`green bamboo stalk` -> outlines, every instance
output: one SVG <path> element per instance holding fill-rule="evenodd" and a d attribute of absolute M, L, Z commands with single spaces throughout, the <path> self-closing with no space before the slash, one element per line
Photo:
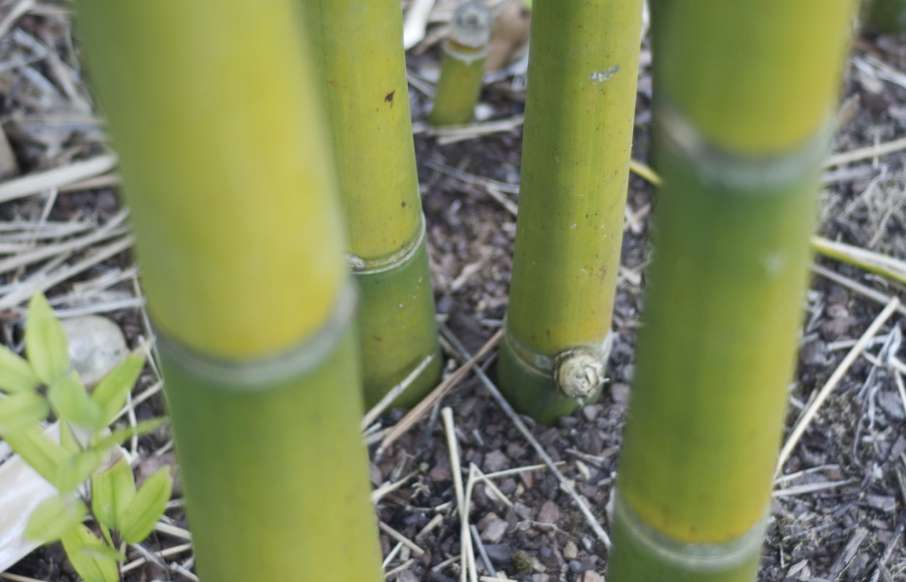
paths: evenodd
<path fill-rule="evenodd" d="M 901 33 L 906 32 L 906 0 L 863 0 L 863 25 L 869 31 L 879 33 Z"/>
<path fill-rule="evenodd" d="M 620 253 L 633 124 L 642 9 L 642 0 L 615 2 L 607 0 L 574 1 L 540 0 L 534 3 L 522 170 L 522 183 L 510 300 L 498 371 L 501 388 L 516 408 L 546 423 L 597 397 L 604 383 L 604 371 L 609 351 L 610 324 Z"/>
<path fill-rule="evenodd" d="M 736 582 L 755 580 L 785 408 L 787 385 L 792 377 L 810 256 L 809 239 L 815 223 L 820 170 L 827 148 L 854 5 L 850 0 L 703 0 L 693 3 L 677 0 L 653 1 L 656 155 L 664 184 L 655 221 L 655 258 L 651 268 L 645 320 L 639 339 L 637 372 L 619 473 L 614 545 L 608 580 L 623 582 L 658 580 Z"/>
<path fill-rule="evenodd" d="M 473 0 L 462 4 L 456 10 L 450 25 L 450 37 L 444 42 L 440 76 L 436 89 L 433 108 L 429 120 L 434 126 L 445 126 L 466 124 L 472 120 L 476 104 L 480 95 L 493 19 L 490 9 L 485 5 L 483 0 Z"/>
<path fill-rule="evenodd" d="M 406 408 L 419 401 L 436 382 L 441 370 L 433 297 L 427 259 L 424 224 L 416 171 L 402 39 L 402 13 L 397 0 L 300 0 L 319 72 L 320 89 L 328 110 L 340 190 L 349 237 L 350 261 L 362 294 L 358 322 L 366 406 L 372 406 L 428 356 L 435 358 L 395 403 Z"/>
<path fill-rule="evenodd" d="M 81 37 L 96 91 L 107 115 L 114 143 L 121 155 L 126 198 L 131 208 L 149 311 L 156 324 L 199 573 L 203 579 L 230 582 L 257 580 L 381 580 L 379 555 L 365 469 L 367 460 L 358 429 L 362 410 L 352 322 L 353 296 L 343 264 L 342 227 L 325 133 L 292 0 L 252 2 L 124 2 L 120 0 L 82 0 L 78 3 Z"/>

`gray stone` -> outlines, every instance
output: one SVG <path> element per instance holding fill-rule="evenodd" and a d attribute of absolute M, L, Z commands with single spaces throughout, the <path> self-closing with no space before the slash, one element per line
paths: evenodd
<path fill-rule="evenodd" d="M 73 368 L 79 375 L 83 383 L 89 386 L 96 384 L 129 353 L 124 336 L 118 325 L 106 318 L 92 315 L 63 320 L 62 325 L 66 334 Z"/>

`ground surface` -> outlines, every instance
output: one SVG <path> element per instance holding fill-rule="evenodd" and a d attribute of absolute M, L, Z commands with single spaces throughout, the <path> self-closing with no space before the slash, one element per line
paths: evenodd
<path fill-rule="evenodd" d="M 9 202 L 0 182 L 0 244 L 10 256 L 24 256 L 62 241 L 81 241 L 0 272 L 0 319 L 3 343 L 19 348 L 23 302 L 34 290 L 45 289 L 63 315 L 98 311 L 121 325 L 131 347 L 150 337 L 125 231 L 115 228 L 98 240 L 84 238 L 117 218 L 120 207 L 113 167 L 84 168 L 75 162 L 105 155 L 103 131 L 83 82 L 65 5 L 14 0 L 0 3 L 0 124 L 14 155 L 5 155 L 0 141 L 0 174 L 42 173 L 43 181 Z M 906 580 L 906 396 L 902 388 L 902 313 L 896 312 L 880 330 L 821 407 L 788 460 L 777 484 L 761 580 Z M 432 45 L 447 5 L 439 1 L 426 36 L 409 55 L 417 151 L 439 313 L 453 334 L 474 353 L 498 330 L 505 312 L 518 187 L 525 69 L 517 63 L 486 86 L 480 111 L 485 120 L 504 122 L 450 135 L 433 135 L 422 126 L 437 60 Z M 499 576 L 514 580 L 593 582 L 606 572 L 606 555 L 587 522 L 544 466 L 493 479 L 500 493 L 476 484 L 470 520 L 482 541 L 475 555 L 483 575 L 490 574 L 480 549 Z M 634 369 L 633 347 L 642 304 L 650 218 L 657 192 L 639 177 L 631 177 L 621 274 L 614 323 L 617 339 L 609 372 L 612 382 L 601 402 L 562 420 L 557 427 L 532 427 L 533 435 L 592 508 L 605 530 L 623 422 Z M 458 579 L 460 532 L 449 452 L 438 406 L 371 464 L 372 482 L 387 491 L 377 504 L 380 520 L 412 541 L 413 548 L 384 533 L 381 539 L 391 577 L 401 581 Z M 886 279 L 836 261 L 821 259 L 810 291 L 797 380 L 792 388 L 788 430 L 793 425 L 891 296 L 904 290 Z M 823 236 L 906 260 L 906 153 L 901 150 L 828 169 L 821 226 Z M 835 152 L 847 152 L 891 142 L 906 134 L 906 38 L 880 37 L 859 40 L 850 65 Z M 440 404 L 453 409 L 463 469 L 473 464 L 484 473 L 537 466 L 541 459 L 472 373 Z M 194 579 L 179 489 L 161 529 L 140 547 L 130 548 L 127 581 Z M 75 579 L 57 546 L 32 553 L 0 579 L 69 581 Z M 633 157 L 648 159 L 651 85 L 648 50 L 644 51 Z M 166 430 L 131 444 L 141 473 L 173 460 Z M 139 420 L 164 413 L 158 375 L 151 365 L 135 391 L 134 414 Z M 392 426 L 401 416 L 392 414 L 381 420 L 382 427 Z M 48 175 L 46 171 L 66 167 L 69 176 Z M 78 233 L 67 232 L 65 223 L 84 229 Z"/>

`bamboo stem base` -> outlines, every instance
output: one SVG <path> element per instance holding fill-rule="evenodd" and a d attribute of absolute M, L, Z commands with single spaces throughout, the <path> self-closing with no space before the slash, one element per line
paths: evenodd
<path fill-rule="evenodd" d="M 200 573 L 203 579 L 221 582 L 246 582 L 250 580 L 280 580 L 299 582 L 314 580 L 381 580 L 374 514 L 368 498 L 367 458 L 358 429 L 362 412 L 355 342 L 348 319 L 329 324 L 335 329 L 278 358 L 248 362 L 226 362 L 199 355 L 162 337 L 161 356 L 167 380 L 166 393 L 171 413 Z"/>
<path fill-rule="evenodd" d="M 600 396 L 600 386 L 581 400 L 567 396 L 555 380 L 555 365 L 553 359 L 541 356 L 545 361 L 544 365 L 536 365 L 526 360 L 525 355 L 513 344 L 514 340 L 508 333 L 500 344 L 497 368 L 498 383 L 501 390 L 516 410 L 544 424 L 552 424 L 560 417 L 570 414 L 582 405 L 595 401 Z M 603 371 L 603 361 L 601 367 Z"/>
<path fill-rule="evenodd" d="M 760 524 L 740 538 L 725 544 L 686 544 L 667 538 L 642 522 L 639 516 L 633 512 L 617 494 L 615 504 L 613 531 L 615 547 L 620 549 L 613 554 L 609 566 L 608 578 L 622 582 L 646 582 L 659 581 L 682 582 L 751 582 L 757 575 L 765 523 Z"/>
<path fill-rule="evenodd" d="M 435 355 L 434 359 L 394 403 L 394 407 L 408 408 L 417 403 L 438 381 L 442 368 L 434 310 L 434 303 L 428 265 L 425 237 L 422 236 L 409 256 L 391 266 L 374 270 L 361 270 L 354 275 L 361 293 L 357 320 L 363 370 L 363 381 L 366 407 L 372 407 L 391 389 L 400 382 L 427 356 Z"/>

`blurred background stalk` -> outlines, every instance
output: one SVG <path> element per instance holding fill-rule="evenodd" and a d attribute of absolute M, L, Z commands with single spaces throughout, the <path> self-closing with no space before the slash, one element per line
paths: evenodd
<path fill-rule="evenodd" d="M 906 33 L 906 0 L 863 0 L 863 6 L 862 15 L 864 28 L 870 32 L 881 33 Z"/>
<path fill-rule="evenodd" d="M 485 5 L 483 0 L 472 0 L 461 4 L 457 7 L 450 25 L 450 33 L 443 45 L 440 77 L 436 89 L 433 107 L 429 120 L 435 126 L 461 125 L 472 121 L 481 90 L 493 19 L 492 11 Z"/>

